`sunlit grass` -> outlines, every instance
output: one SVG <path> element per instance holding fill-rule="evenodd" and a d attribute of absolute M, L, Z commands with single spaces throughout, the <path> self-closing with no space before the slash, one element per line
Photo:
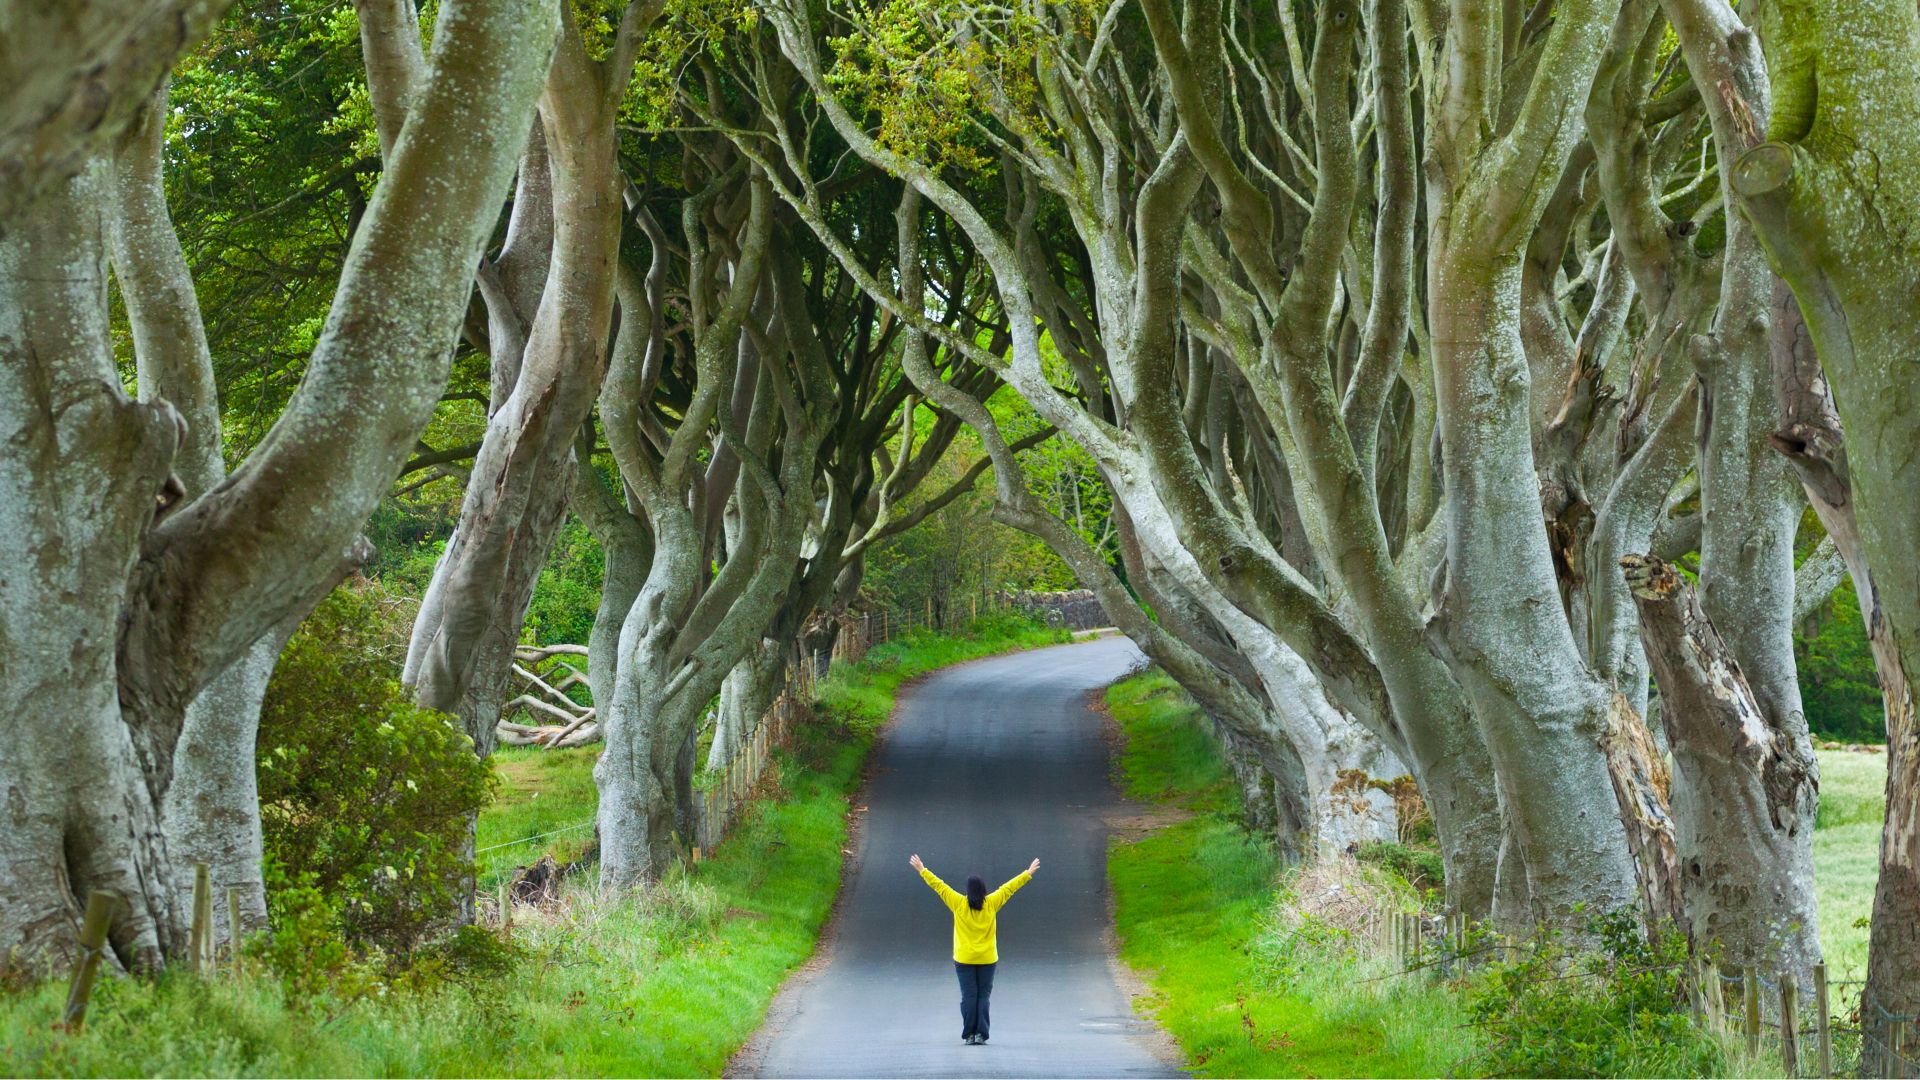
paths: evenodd
<path fill-rule="evenodd" d="M 1463 1025 L 1457 997 L 1419 979 L 1379 979 L 1375 961 L 1360 953 L 1282 973 L 1274 961 L 1276 907 L 1285 902 L 1285 877 L 1271 848 L 1231 820 L 1232 784 L 1199 711 L 1163 674 L 1151 673 L 1120 683 L 1108 692 L 1107 702 L 1128 740 L 1120 757 L 1123 786 L 1133 798 L 1187 810 L 1194 815 L 1109 850 L 1109 870 L 1123 959 L 1146 977 L 1154 992 L 1147 1007 L 1179 1044 L 1195 1076 L 1373 1076 L 1442 1075 L 1471 1051 L 1476 1033 Z"/>
<path fill-rule="evenodd" d="M 1822 947 L 1832 981 L 1864 979 L 1869 931 L 1863 922 L 1870 916 L 1878 870 L 1878 850 L 1885 803 L 1886 755 L 1836 750 L 1817 751 L 1821 773 L 1820 806 L 1812 845 Z"/>
<path fill-rule="evenodd" d="M 564 866 L 591 846 L 597 795 L 591 772 L 598 755 L 598 747 L 551 750 L 535 747 L 503 747 L 494 755 L 495 767 L 501 783 L 495 799 L 480 816 L 476 839 L 478 882 L 483 891 L 490 890 L 511 870 L 549 852 Z"/>

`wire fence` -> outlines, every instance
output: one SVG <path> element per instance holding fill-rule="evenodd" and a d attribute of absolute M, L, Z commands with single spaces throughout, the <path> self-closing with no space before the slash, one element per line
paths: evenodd
<path fill-rule="evenodd" d="M 1863 980 L 1830 980 L 1826 964 L 1813 965 L 1804 982 L 1784 972 L 1768 974 L 1752 966 L 1727 971 L 1709 959 L 1694 956 L 1674 968 L 1696 1021 L 1714 1034 L 1743 1045 L 1749 1057 L 1777 1060 L 1783 1075 L 1795 1077 L 1855 1077 L 1867 1080 L 1920 1077 L 1920 1014 L 1886 1010 Z M 1535 946 L 1469 922 L 1460 913 L 1440 916 L 1400 911 L 1383 904 L 1373 915 L 1375 941 L 1396 964 L 1391 976 L 1462 976 L 1470 966 L 1495 961 L 1509 963 Z"/>

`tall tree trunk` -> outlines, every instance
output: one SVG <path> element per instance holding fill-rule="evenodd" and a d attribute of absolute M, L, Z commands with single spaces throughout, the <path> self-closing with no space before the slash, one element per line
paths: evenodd
<path fill-rule="evenodd" d="M 163 85 L 116 147 L 108 234 L 113 272 L 124 301 L 133 342 L 141 399 L 165 399 L 179 412 L 185 431 L 173 468 L 184 499 L 198 498 L 225 477 L 220 410 L 209 348 L 191 276 L 166 205 L 161 166 L 168 95 Z M 236 890 L 247 926 L 257 928 L 265 923 L 266 903 L 262 867 L 262 835 L 256 782 L 256 742 L 260 704 L 290 622 L 257 640 L 244 657 L 214 679 L 186 709 L 174 762 L 174 778 L 160 809 L 163 831 L 170 849 L 178 909 L 189 908 L 195 863 L 207 863 L 216 891 Z M 226 904 L 217 904 L 216 921 L 224 925 Z"/>
<path fill-rule="evenodd" d="M 1608 909 L 1635 904 L 1636 876 L 1600 743 L 1611 707 L 1608 691 L 1592 677 L 1571 638 L 1539 510 L 1528 423 L 1527 365 L 1518 336 L 1519 254 L 1488 255 L 1481 246 L 1435 238 L 1429 280 L 1450 532 L 1445 633 L 1455 670 L 1471 697 L 1499 778 L 1502 805 L 1525 867 L 1532 920 L 1563 921 L 1577 907 Z"/>
<path fill-rule="evenodd" d="M 610 66 L 625 54 L 620 47 L 606 64 L 589 59 L 569 13 L 540 107 L 545 154 L 529 154 L 525 168 L 547 168 L 552 227 L 550 256 L 520 349 L 512 331 L 494 332 L 495 405 L 463 499 L 460 521 L 429 587 L 436 603 L 423 606 L 414 646 L 416 695 L 423 706 L 459 713 L 481 755 L 489 754 L 511 677 L 512 658 L 535 586 L 575 482 L 574 442 L 597 393 L 612 317 L 620 236 L 621 178 L 614 161 L 614 117 L 627 76 Z M 526 301 L 504 289 L 483 289 L 495 328 L 527 318 Z M 622 41 L 632 32 L 623 20 Z"/>
<path fill-rule="evenodd" d="M 1920 551 L 1919 444 L 1920 332 L 1911 312 L 1920 286 L 1920 146 L 1920 69 L 1887 58 L 1920 55 L 1920 8 L 1908 3 L 1855 4 L 1821 0 L 1792 0 L 1763 12 L 1774 105 L 1766 139 L 1723 166 L 1738 206 L 1752 223 L 1777 271 L 1792 287 L 1845 429 L 1847 462 L 1859 548 L 1872 573 L 1861 598 L 1886 697 L 1889 779 L 1866 986 L 1870 1029 L 1882 1018 L 1920 1010 L 1920 857 L 1920 730 L 1914 719 L 1909 673 L 1920 669 Z M 1746 31 L 1711 7 L 1684 41 L 1702 46 Z"/>
<path fill-rule="evenodd" d="M 1766 711 L 1691 585 L 1667 562 L 1635 554 L 1621 560 L 1639 609 L 1642 630 L 1664 696 L 1661 716 L 1676 769 L 1673 803 L 1682 900 L 1689 932 L 1700 945 L 1719 944 L 1730 964 L 1763 965 L 1803 978 L 1820 959 L 1809 841 L 1818 801 L 1817 769 L 1804 733 L 1781 728 Z"/>
<path fill-rule="evenodd" d="M 99 179 L 72 180 L 0 226 L 0 420 L 13 453 L 0 470 L 0 532 L 34 569 L 0 583 L 0 619 L 7 699 L 43 718 L 0 763 L 0 790 L 14 825 L 0 842 L 0 948 L 21 963 L 71 952 L 77 923 L 71 914 L 88 889 L 113 889 L 127 899 L 110 934 L 123 963 L 152 964 L 184 940 L 158 811 L 175 776 L 175 752 L 190 702 L 266 634 L 319 599 L 432 413 L 476 259 L 499 203 L 546 57 L 552 21 L 533 0 L 450 0 L 442 6 L 431 75 L 348 252 L 336 299 L 299 391 L 264 443 L 232 476 L 184 506 L 166 471 L 182 436 L 174 409 L 126 401 L 108 345 Z M 63 671 L 64 697 L 54 702 L 44 679 L 52 668 Z"/>
<path fill-rule="evenodd" d="M 176 903 L 181 911 L 190 911 L 197 862 L 207 864 L 216 898 L 231 890 L 238 894 L 242 934 L 265 927 L 267 912 L 263 866 L 263 836 L 257 784 L 256 753 L 260 708 L 285 635 L 271 634 L 258 641 L 249 653 L 201 691 L 187 710 L 175 756 L 174 776 L 161 807 L 161 821 L 172 860 Z M 215 904 L 215 928 L 221 940 L 234 940 L 235 928 L 227 926 L 227 906 L 223 900 Z"/>
<path fill-rule="evenodd" d="M 171 889 L 154 886 L 172 875 L 156 811 L 167 777 L 155 754 L 171 750 L 171 739 L 131 723 L 119 709 L 117 652 L 122 604 L 142 535 L 161 500 L 178 500 L 177 480 L 169 488 L 169 466 L 182 436 L 177 413 L 165 402 L 138 403 L 125 396 L 115 367 L 107 322 L 107 268 L 103 241 L 104 167 L 95 163 L 0 222 L 0 439 L 10 450 L 0 457 L 0 545 L 12 554 L 13 568 L 0 581 L 0 695 L 22 720 L 0 762 L 0 794 L 7 825 L 0 833 L 0 953 L 15 963 L 62 963 L 76 946 L 72 928 L 90 890 L 113 890 L 129 900 L 111 935 L 117 958 L 128 967 L 157 966 L 180 926 Z"/>

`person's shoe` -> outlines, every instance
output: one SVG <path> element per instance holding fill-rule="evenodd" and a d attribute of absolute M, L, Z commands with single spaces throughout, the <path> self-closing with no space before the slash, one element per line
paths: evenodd
<path fill-rule="evenodd" d="M 984 1045 L 989 1041 L 987 1035 L 983 1034 L 977 1034 L 975 1037 L 975 1041 L 976 1045 Z"/>
<path fill-rule="evenodd" d="M 979 1045 L 985 1042 L 984 1038 L 977 1034 L 968 1037 L 966 1041 L 968 1045 Z"/>

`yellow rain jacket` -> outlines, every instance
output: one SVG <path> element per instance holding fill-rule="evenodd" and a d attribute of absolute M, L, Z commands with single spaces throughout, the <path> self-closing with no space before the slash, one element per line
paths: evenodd
<path fill-rule="evenodd" d="M 1032 879 L 1031 873 L 1023 872 L 986 896 L 981 909 L 976 911 L 969 907 L 965 895 L 954 890 L 929 870 L 923 868 L 919 871 L 923 879 L 945 903 L 954 916 L 953 958 L 956 962 L 968 964 L 997 964 L 996 916 L 999 909 L 1022 887 Z"/>

